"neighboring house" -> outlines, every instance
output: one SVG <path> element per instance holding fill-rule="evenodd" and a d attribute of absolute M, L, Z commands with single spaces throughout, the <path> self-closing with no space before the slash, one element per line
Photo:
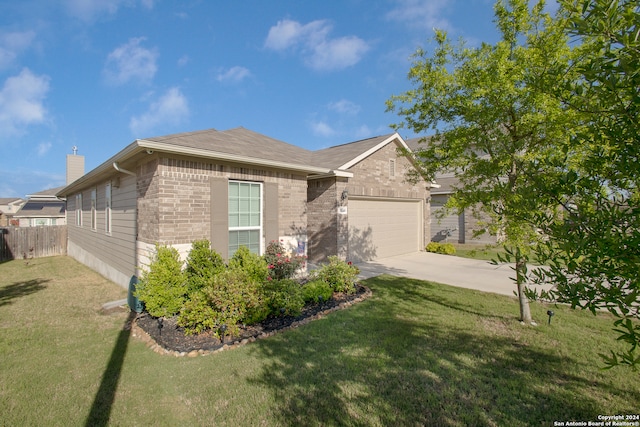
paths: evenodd
<path fill-rule="evenodd" d="M 207 130 L 136 140 L 104 163 L 59 191 L 58 196 L 66 198 L 68 213 L 68 254 L 124 287 L 139 274 L 139 267 L 147 264 L 156 244 L 172 245 L 185 257 L 195 239 L 209 239 L 214 249 L 227 259 L 242 245 L 261 255 L 269 241 L 280 240 L 291 250 L 308 256 L 311 263 L 323 261 L 333 254 L 351 260 L 370 259 L 422 250 L 428 235 L 428 187 L 424 182 L 414 185 L 404 182 L 404 171 L 413 166 L 408 159 L 397 155 L 397 148 L 407 146 L 397 133 L 312 152 L 243 128 L 237 128 L 226 131 Z"/>
<path fill-rule="evenodd" d="M 14 214 L 18 211 L 24 202 L 22 198 L 0 198 L 0 227 L 4 227 L 9 226 L 15 224 L 12 223 Z"/>
<path fill-rule="evenodd" d="M 436 177 L 430 195 L 430 241 L 469 244 L 496 244 L 496 237 L 491 235 L 479 219 L 475 217 L 469 209 L 458 214 L 452 211 L 446 212 L 445 205 L 452 194 L 458 181 L 454 173 L 438 173 Z M 412 152 L 417 153 L 428 144 L 430 137 L 416 138 L 407 139 L 406 143 Z M 486 231 L 478 236 L 473 234 L 482 229 Z"/>
<path fill-rule="evenodd" d="M 56 225 L 66 225 L 66 210 L 64 200 L 59 199 L 55 194 L 64 187 L 59 187 L 28 195 L 27 200 L 17 212 L 13 216 L 15 222 L 21 227 L 47 226 Z"/>

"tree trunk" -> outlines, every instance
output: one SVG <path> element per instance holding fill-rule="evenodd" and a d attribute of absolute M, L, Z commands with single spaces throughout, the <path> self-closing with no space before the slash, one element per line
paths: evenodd
<path fill-rule="evenodd" d="M 516 281 L 519 301 L 520 313 L 520 321 L 527 323 L 532 323 L 532 320 L 528 298 L 525 293 L 526 279 L 526 260 L 521 255 L 519 249 L 516 252 Z"/>

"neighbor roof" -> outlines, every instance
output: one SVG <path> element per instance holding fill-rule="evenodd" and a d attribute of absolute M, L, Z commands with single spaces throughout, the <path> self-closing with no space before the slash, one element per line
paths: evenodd
<path fill-rule="evenodd" d="M 45 201 L 28 201 L 22 208 L 15 213 L 14 217 L 54 217 L 65 216 L 65 202 L 61 201 L 53 201 L 49 202 Z"/>

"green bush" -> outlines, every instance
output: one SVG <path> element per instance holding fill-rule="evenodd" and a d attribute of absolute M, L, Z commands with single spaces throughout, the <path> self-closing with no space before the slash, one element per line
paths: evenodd
<path fill-rule="evenodd" d="M 136 297 L 143 302 L 148 313 L 155 317 L 169 317 L 178 313 L 184 304 L 187 291 L 185 276 L 182 271 L 182 265 L 177 250 L 171 247 L 156 245 L 156 252 L 148 269 L 143 271 L 139 282 L 136 287 Z"/>
<path fill-rule="evenodd" d="M 232 258 L 229 261 L 229 269 L 241 270 L 247 273 L 250 278 L 258 282 L 262 282 L 266 281 L 269 275 L 268 267 L 266 261 L 261 257 L 253 253 L 245 246 L 241 246 L 234 254 Z"/>
<path fill-rule="evenodd" d="M 431 242 L 427 244 L 425 249 L 429 252 L 441 254 L 452 255 L 456 253 L 456 250 L 453 244 L 449 243 Z"/>
<path fill-rule="evenodd" d="M 189 293 L 202 289 L 211 279 L 215 275 L 225 270 L 226 266 L 220 254 L 210 248 L 210 243 L 207 239 L 194 241 L 187 260 L 187 265 L 185 271 Z"/>
<path fill-rule="evenodd" d="M 329 256 L 329 263 L 323 265 L 312 272 L 311 276 L 313 280 L 320 280 L 326 282 L 334 292 L 342 292 L 350 294 L 355 292 L 355 283 L 360 270 L 349 262 L 342 261 L 336 256 Z"/>
<path fill-rule="evenodd" d="M 329 300 L 332 296 L 333 292 L 329 284 L 321 280 L 314 280 L 307 283 L 302 286 L 302 290 L 303 300 L 307 303 L 311 302 L 318 303 L 321 296 L 323 301 Z"/>
<path fill-rule="evenodd" d="M 284 247 L 281 242 L 275 241 L 271 241 L 267 246 L 264 257 L 269 269 L 269 277 L 275 280 L 279 280 L 293 278 L 296 272 L 305 265 L 305 257 L 295 254 L 291 255 L 287 255 Z"/>
<path fill-rule="evenodd" d="M 265 285 L 265 294 L 271 314 L 276 316 L 287 315 L 296 316 L 300 314 L 304 305 L 304 301 L 301 287 L 296 281 L 289 279 L 275 280 L 268 281 Z"/>
<path fill-rule="evenodd" d="M 237 268 L 230 268 L 214 276 L 210 280 L 201 290 L 195 293 L 190 301 L 186 303 L 178 318 L 178 324 L 184 327 L 190 333 L 195 333 L 210 329 L 219 336 L 219 328 L 223 325 L 227 326 L 226 334 L 231 335 L 239 333 L 239 323 L 247 323 L 258 318 L 263 319 L 267 314 L 267 308 L 262 289 L 262 283 L 256 281 L 246 272 Z"/>
<path fill-rule="evenodd" d="M 207 297 L 203 291 L 199 290 L 193 292 L 189 295 L 190 299 L 186 301 L 177 319 L 178 325 L 184 327 L 186 334 L 202 333 L 206 330 L 214 330 L 218 324 L 219 320 L 219 316 L 212 306 L 211 302 Z"/>

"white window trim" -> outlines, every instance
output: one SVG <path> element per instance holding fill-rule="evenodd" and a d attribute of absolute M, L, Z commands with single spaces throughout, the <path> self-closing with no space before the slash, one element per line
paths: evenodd
<path fill-rule="evenodd" d="M 82 193 L 80 193 L 76 195 L 76 226 L 81 227 L 83 226 L 83 220 L 82 222 L 83 217 L 82 204 Z"/>
<path fill-rule="evenodd" d="M 110 181 L 105 184 L 105 233 L 110 236 L 112 232 L 112 186 Z"/>
<path fill-rule="evenodd" d="M 98 189 L 94 188 L 91 191 L 91 230 L 93 231 L 97 231 L 97 190 Z"/>
<path fill-rule="evenodd" d="M 247 181 L 237 180 L 229 180 L 229 184 L 234 183 L 246 183 L 255 185 L 259 185 L 260 191 L 260 205 L 259 226 L 240 226 L 236 227 L 228 226 L 228 232 L 235 231 L 251 231 L 255 230 L 259 231 L 259 255 L 264 254 L 264 244 L 263 240 L 264 232 L 264 223 L 263 219 L 264 213 L 264 186 L 262 182 Z"/>

